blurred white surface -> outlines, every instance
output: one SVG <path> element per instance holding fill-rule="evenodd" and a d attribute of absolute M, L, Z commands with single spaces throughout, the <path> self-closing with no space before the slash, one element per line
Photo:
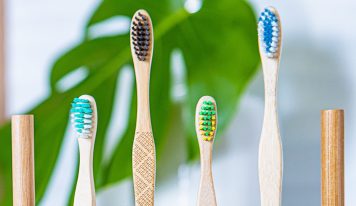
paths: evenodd
<path fill-rule="evenodd" d="M 349 0 L 332 1 L 328 0 L 270 1 L 250 0 L 258 12 L 265 6 L 274 5 L 280 11 L 284 31 L 283 38 L 284 44 L 279 86 L 279 111 L 284 150 L 284 174 L 283 205 L 294 206 L 311 206 L 320 205 L 320 179 L 319 118 L 321 109 L 332 108 L 344 108 L 346 112 L 346 180 L 346 205 L 356 205 L 356 197 L 352 194 L 356 189 L 355 183 L 356 163 L 351 157 L 355 156 L 351 148 L 355 147 L 356 132 L 354 128 L 356 113 L 356 68 L 356 28 L 353 21 L 356 17 L 356 2 Z M 7 74 L 9 114 L 19 113 L 27 110 L 48 94 L 48 78 L 50 66 L 59 54 L 80 40 L 82 29 L 93 8 L 97 5 L 97 0 L 84 1 L 56 0 L 49 1 L 41 0 L 30 1 L 20 0 L 7 0 L 7 7 Z M 263 115 L 263 84 L 261 74 L 259 74 L 248 89 L 241 102 L 240 110 L 227 133 L 219 138 L 215 150 L 214 173 L 219 205 L 227 205 L 255 206 L 259 205 L 257 166 L 258 143 Z M 195 205 L 199 175 L 199 165 L 190 166 L 182 165 L 172 179 L 157 187 L 157 206 L 186 206 Z M 75 141 L 69 139 L 64 153 L 62 149 L 61 163 L 58 167 L 50 189 L 42 205 L 62 206 L 66 195 L 54 196 L 51 191 L 68 191 L 69 181 L 59 181 L 63 176 L 63 171 L 70 171 L 75 163 L 72 158 L 76 155 Z M 131 182 L 127 180 L 124 184 L 98 192 L 98 205 L 117 205 L 109 200 L 123 201 L 123 205 L 128 206 L 132 203 L 130 195 Z"/>

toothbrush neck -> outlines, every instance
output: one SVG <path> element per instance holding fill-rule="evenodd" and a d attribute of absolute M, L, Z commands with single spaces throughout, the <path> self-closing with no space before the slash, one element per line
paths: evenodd
<path fill-rule="evenodd" d="M 202 142 L 204 143 L 200 144 L 201 150 L 200 148 L 201 162 L 201 170 L 203 174 L 210 174 L 208 175 L 209 177 L 212 173 L 212 149 L 213 145 L 212 142 Z"/>
<path fill-rule="evenodd" d="M 141 70 L 142 71 L 136 71 L 137 93 L 137 126 L 136 130 L 139 131 L 150 131 L 151 129 L 150 107 L 149 96 L 149 91 L 150 73 L 150 69 L 148 68 L 137 68 Z"/>
<path fill-rule="evenodd" d="M 277 93 L 278 73 L 278 66 L 273 64 L 271 64 L 263 70 L 264 76 L 265 97 L 265 105 L 272 108 L 275 108 L 277 100 L 276 99 Z"/>
<path fill-rule="evenodd" d="M 278 70 L 278 64 L 273 62 L 268 62 L 268 64 L 263 65 L 264 67 L 263 71 L 264 75 L 265 98 L 265 107 L 264 124 L 270 124 L 277 125 L 277 95 Z"/>

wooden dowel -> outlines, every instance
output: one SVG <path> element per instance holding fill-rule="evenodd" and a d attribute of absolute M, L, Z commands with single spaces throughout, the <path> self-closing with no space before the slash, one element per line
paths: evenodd
<path fill-rule="evenodd" d="M 16 115 L 12 117 L 12 162 L 13 184 L 13 206 L 35 206 L 35 191 L 34 184 L 35 186 L 34 171 L 34 119 L 33 115 Z"/>
<path fill-rule="evenodd" d="M 344 110 L 323 110 L 321 113 L 321 158 L 322 166 L 321 170 L 322 174 L 322 206 L 344 206 Z"/>

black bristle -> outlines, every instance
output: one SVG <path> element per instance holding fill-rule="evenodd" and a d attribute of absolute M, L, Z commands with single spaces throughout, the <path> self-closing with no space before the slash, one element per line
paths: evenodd
<path fill-rule="evenodd" d="M 132 24 L 132 33 L 131 31 L 132 37 L 132 42 L 134 51 L 137 56 L 138 60 L 143 61 L 145 61 L 149 51 L 150 45 L 150 30 L 149 21 L 148 17 L 143 14 L 139 12 L 138 11 L 138 15 L 134 17 L 134 20 Z"/>

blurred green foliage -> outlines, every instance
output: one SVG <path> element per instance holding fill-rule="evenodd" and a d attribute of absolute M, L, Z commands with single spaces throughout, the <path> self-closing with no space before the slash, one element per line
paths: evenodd
<path fill-rule="evenodd" d="M 131 176 L 131 151 L 135 127 L 136 111 L 136 94 L 134 89 L 132 94 L 129 119 L 127 127 L 110 160 L 103 162 L 103 156 L 104 144 L 110 122 L 119 74 L 123 67 L 127 65 L 132 65 L 128 33 L 92 38 L 89 31 L 93 27 L 113 17 L 122 16 L 131 17 L 137 9 L 144 8 L 149 12 L 153 21 L 155 37 L 154 51 L 151 78 L 151 109 L 153 130 L 156 144 L 158 161 L 162 151 L 169 143 L 167 139 L 173 133 L 171 128 L 176 127 L 186 138 L 187 161 L 193 160 L 197 155 L 198 148 L 194 130 L 194 114 L 195 104 L 202 95 L 209 95 L 216 98 L 219 108 L 219 134 L 223 132 L 234 115 L 239 98 L 255 72 L 259 63 L 257 45 L 256 22 L 254 12 L 248 3 L 242 0 L 204 0 L 202 7 L 197 13 L 189 13 L 184 8 L 184 2 L 179 0 L 104 0 L 98 7 L 89 20 L 84 32 L 85 36 L 82 42 L 60 57 L 53 66 L 50 78 L 51 93 L 49 97 L 27 113 L 35 113 L 35 142 L 36 202 L 40 201 L 47 187 L 57 159 L 68 121 L 68 113 L 71 100 L 82 94 L 90 94 L 96 98 L 99 114 L 99 126 L 96 140 L 94 161 L 96 184 L 97 190 L 122 180 Z M 10 123 L 1 126 L 0 133 L 0 181 L 3 185 L 0 205 L 11 205 L 12 200 L 11 187 L 11 144 Z M 171 71 L 171 58 L 172 52 L 177 50 L 181 52 L 185 62 L 187 95 L 182 101 L 176 102 L 171 99 L 172 76 Z M 57 83 L 67 75 L 79 68 L 84 68 L 89 74 L 83 81 L 66 91 L 62 92 L 57 90 Z"/>

